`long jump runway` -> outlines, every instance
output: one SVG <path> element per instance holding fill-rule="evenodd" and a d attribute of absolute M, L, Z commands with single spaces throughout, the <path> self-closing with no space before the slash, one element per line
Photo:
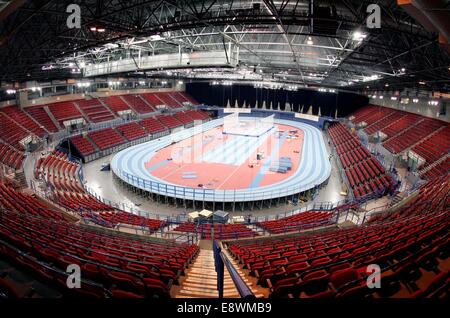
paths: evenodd
<path fill-rule="evenodd" d="M 275 120 L 275 127 L 258 137 L 222 134 L 224 119 L 217 119 L 195 127 L 183 130 L 161 138 L 125 149 L 115 155 L 110 165 L 115 175 L 131 185 L 154 193 L 187 200 L 226 202 L 239 202 L 278 198 L 306 191 L 325 181 L 331 175 L 331 166 L 321 132 L 315 127 L 295 121 Z M 292 169 L 282 173 L 272 172 L 270 168 L 277 162 L 280 157 L 289 157 L 292 161 Z"/>

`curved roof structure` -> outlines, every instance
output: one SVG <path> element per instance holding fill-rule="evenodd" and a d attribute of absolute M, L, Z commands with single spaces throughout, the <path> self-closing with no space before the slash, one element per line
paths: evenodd
<path fill-rule="evenodd" d="M 36 1 L 2 1 L 0 17 L 0 81 L 14 81 L 111 75 L 132 76 L 152 75 L 198 79 L 224 79 L 283 82 L 303 86 L 323 86 L 358 90 L 367 89 L 384 89 L 388 83 L 390 89 L 416 87 L 444 90 L 448 89 L 450 58 L 444 42 L 448 44 L 448 28 L 438 22 L 450 13 L 440 10 L 440 17 L 433 14 L 437 9 L 445 9 L 445 1 L 431 1 L 435 7 L 421 7 L 419 0 L 410 5 L 399 5 L 393 0 L 377 1 L 380 9 L 381 28 L 367 28 L 367 20 L 371 13 L 368 7 L 373 1 L 349 0 L 328 1 L 322 0 L 239 0 L 162 0 L 58 1 L 46 0 Z M 77 5 L 80 11 L 79 22 L 73 14 L 70 4 Z M 68 28 L 67 20 L 79 23 L 79 28 Z M 127 61 L 128 67 L 118 67 L 121 61 Z M 423 12 L 422 16 L 416 16 L 416 12 Z"/>

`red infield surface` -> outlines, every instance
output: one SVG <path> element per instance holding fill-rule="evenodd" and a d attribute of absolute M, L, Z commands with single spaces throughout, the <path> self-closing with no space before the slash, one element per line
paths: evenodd
<path fill-rule="evenodd" d="M 203 188 L 229 190 L 265 186 L 280 182 L 290 177 L 296 170 L 300 163 L 304 135 L 302 130 L 289 126 L 276 124 L 274 129 L 270 131 L 264 141 L 255 150 L 251 149 L 242 157 L 243 164 L 234 164 L 214 163 L 202 160 L 202 156 L 216 148 L 232 142 L 233 138 L 243 138 L 233 135 L 222 134 L 223 125 L 205 132 L 197 134 L 185 140 L 173 144 L 160 150 L 144 164 L 148 172 L 160 179 L 181 186 L 197 188 L 201 185 Z M 290 157 L 292 161 L 292 169 L 284 173 L 276 173 L 269 170 L 268 160 L 271 156 L 272 163 L 280 157 Z M 278 132 L 286 132 L 290 137 L 284 139 L 277 138 Z M 254 144 L 257 137 L 250 137 L 249 144 Z M 257 153 L 262 153 L 264 158 L 257 160 Z M 290 134 L 286 131 L 298 131 Z M 187 175 L 194 178 L 183 178 Z"/>

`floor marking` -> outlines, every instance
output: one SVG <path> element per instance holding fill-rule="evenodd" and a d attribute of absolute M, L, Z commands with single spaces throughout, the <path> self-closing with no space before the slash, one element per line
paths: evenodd
<path fill-rule="evenodd" d="M 253 188 L 258 187 L 259 184 L 262 180 L 264 176 L 266 171 L 270 168 L 272 161 L 276 154 L 279 154 L 279 152 L 287 137 L 288 131 L 285 131 L 277 142 L 277 143 L 274 148 L 271 152 L 271 154 L 261 167 L 255 177 L 252 181 L 249 188 Z"/>

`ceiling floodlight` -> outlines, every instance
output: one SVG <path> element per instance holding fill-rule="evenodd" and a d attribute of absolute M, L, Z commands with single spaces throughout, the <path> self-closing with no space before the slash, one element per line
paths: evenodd
<path fill-rule="evenodd" d="M 308 37 L 307 44 L 309 45 L 313 45 L 314 43 L 312 39 L 312 37 Z"/>
<path fill-rule="evenodd" d="M 367 34 L 365 34 L 360 31 L 355 31 L 353 34 L 353 40 L 357 41 L 361 41 L 365 39 L 367 36 Z"/>

